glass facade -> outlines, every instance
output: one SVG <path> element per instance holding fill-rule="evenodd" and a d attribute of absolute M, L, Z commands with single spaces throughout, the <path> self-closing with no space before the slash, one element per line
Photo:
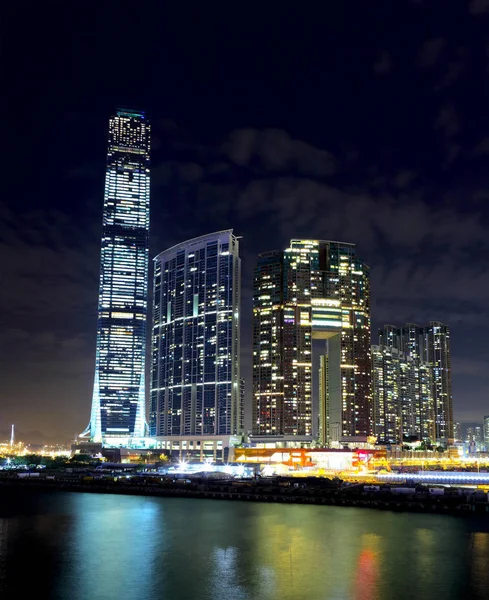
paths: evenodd
<path fill-rule="evenodd" d="M 369 269 L 357 258 L 354 244 L 313 240 L 292 240 L 289 248 L 282 252 L 272 252 L 260 255 L 254 274 L 253 323 L 253 434 L 261 436 L 313 436 L 313 339 L 324 340 L 322 355 L 327 354 L 327 360 L 322 361 L 319 416 L 321 443 L 326 444 L 331 439 L 371 435 L 371 382 Z M 325 431 L 325 422 L 329 424 L 330 432 Z"/>
<path fill-rule="evenodd" d="M 110 119 L 103 217 L 95 377 L 90 424 L 82 436 L 89 436 L 92 441 L 119 444 L 127 443 L 130 438 L 144 436 L 146 432 L 145 403 L 145 363 L 148 277 L 150 187 L 150 126 L 144 112 L 120 109 Z"/>
<path fill-rule="evenodd" d="M 240 269 L 239 242 L 230 229 L 196 238 L 173 247 L 155 257 L 150 431 L 152 436 L 218 436 L 239 434 L 242 430 L 242 390 L 240 376 L 239 354 Z"/>

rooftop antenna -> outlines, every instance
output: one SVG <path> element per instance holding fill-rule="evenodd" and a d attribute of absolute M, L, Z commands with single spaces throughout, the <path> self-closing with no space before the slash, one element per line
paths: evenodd
<path fill-rule="evenodd" d="M 10 446 L 12 447 L 14 446 L 15 438 L 14 429 L 14 425 L 13 423 L 11 427 L 11 431 Z"/>

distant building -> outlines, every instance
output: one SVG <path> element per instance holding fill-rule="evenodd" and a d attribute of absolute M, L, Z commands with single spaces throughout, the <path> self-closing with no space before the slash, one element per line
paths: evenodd
<path fill-rule="evenodd" d="M 488 450 L 489 452 L 489 416 L 484 416 L 483 421 L 483 428 L 484 444 L 487 452 Z"/>
<path fill-rule="evenodd" d="M 242 433 L 242 386 L 240 378 L 240 269 L 239 242 L 230 229 L 202 236 L 179 244 L 159 254 L 154 260 L 154 290 L 153 345 L 150 414 L 150 434 L 168 442 L 166 449 L 183 448 L 197 450 L 205 442 L 220 450 L 220 445 L 231 444 L 229 437 Z"/>
<path fill-rule="evenodd" d="M 450 334 L 448 325 L 438 322 L 430 322 L 429 326 L 422 327 L 415 324 L 407 324 L 401 328 L 390 325 L 385 326 L 380 333 L 380 345 L 396 348 L 431 368 L 434 421 L 434 436 L 437 442 L 447 444 L 453 440 L 453 414 L 450 346 Z"/>
<path fill-rule="evenodd" d="M 475 426 L 474 429 L 474 440 L 477 444 L 481 445 L 483 442 L 483 430 L 481 426 Z"/>
<path fill-rule="evenodd" d="M 110 118 L 103 216 L 95 375 L 90 423 L 81 436 L 105 445 L 126 445 L 134 438 L 142 438 L 146 432 L 145 364 L 148 279 L 150 176 L 150 126 L 144 111 L 120 109 Z"/>
<path fill-rule="evenodd" d="M 454 440 L 457 444 L 457 442 L 462 442 L 462 437 L 461 424 L 458 422 L 454 422 L 453 430 L 454 432 Z"/>
<path fill-rule="evenodd" d="M 370 338 L 370 289 L 369 268 L 357 257 L 355 244 L 316 240 L 292 240 L 288 249 L 260 254 L 254 274 L 253 311 L 253 437 L 299 443 L 312 441 L 316 422 L 313 413 L 313 382 L 314 378 L 313 345 L 323 355 L 320 387 L 319 430 L 321 444 L 338 443 L 347 439 L 366 439 L 372 432 L 372 405 Z"/>

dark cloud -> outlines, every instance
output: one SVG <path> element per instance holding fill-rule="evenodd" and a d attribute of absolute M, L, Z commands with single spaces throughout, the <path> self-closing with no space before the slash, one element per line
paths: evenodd
<path fill-rule="evenodd" d="M 373 65 L 373 71 L 377 74 L 381 75 L 382 74 L 387 74 L 391 72 L 393 64 L 391 56 L 388 52 L 383 52 L 378 58 Z"/>
<path fill-rule="evenodd" d="M 442 52 L 446 45 L 446 41 L 442 38 L 432 38 L 424 42 L 419 50 L 418 61 L 419 66 L 423 68 L 431 68 L 435 66 L 440 58 Z"/>
<path fill-rule="evenodd" d="M 404 189 L 408 187 L 413 181 L 416 177 L 416 173 L 414 171 L 405 170 L 398 172 L 394 179 L 394 185 L 400 189 Z"/>
<path fill-rule="evenodd" d="M 484 14 L 489 12 L 489 0 L 471 0 L 469 6 L 469 10 L 472 15 L 477 15 Z"/>
<path fill-rule="evenodd" d="M 453 104 L 448 104 L 443 106 L 442 106 L 435 121 L 435 128 L 441 131 L 447 139 L 456 135 L 460 130 L 460 120 Z"/>
<path fill-rule="evenodd" d="M 474 155 L 478 156 L 483 155 L 489 154 L 489 137 L 485 137 L 475 146 L 474 151 Z"/>
<path fill-rule="evenodd" d="M 302 141 L 292 139 L 284 130 L 272 129 L 259 130 L 253 129 L 233 131 L 222 147 L 223 152 L 236 164 L 240 166 L 250 166 L 253 160 L 257 160 L 264 171 L 283 172 L 297 171 L 302 174 L 327 177 L 333 174 L 336 168 L 334 156 L 329 152 L 314 147 Z"/>
<path fill-rule="evenodd" d="M 454 57 L 448 61 L 447 65 L 439 81 L 435 86 L 435 90 L 439 92 L 448 88 L 457 83 L 464 72 L 469 61 L 469 53 L 467 49 L 463 47 L 458 47 Z"/>

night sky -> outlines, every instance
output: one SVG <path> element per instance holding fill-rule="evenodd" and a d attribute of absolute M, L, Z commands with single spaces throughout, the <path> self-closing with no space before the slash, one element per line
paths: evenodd
<path fill-rule="evenodd" d="M 17 1 L 4 10 L 2 64 L 3 111 L 0 258 L 0 432 L 15 424 L 19 432 L 37 431 L 56 440 L 69 439 L 83 430 L 89 419 L 94 369 L 100 240 L 108 118 L 116 105 L 147 108 L 153 123 L 151 256 L 185 239 L 229 227 L 243 237 L 242 368 L 250 390 L 252 268 L 258 252 L 285 248 L 291 236 L 356 242 L 360 256 L 371 266 L 373 341 L 383 323 L 443 321 L 451 325 L 455 420 L 476 421 L 489 412 L 489 260 L 489 0 L 359 0 L 298 4 L 292 13 L 284 3 L 56 2 Z"/>

